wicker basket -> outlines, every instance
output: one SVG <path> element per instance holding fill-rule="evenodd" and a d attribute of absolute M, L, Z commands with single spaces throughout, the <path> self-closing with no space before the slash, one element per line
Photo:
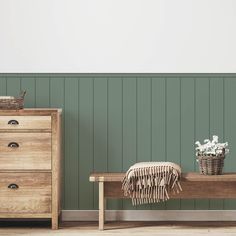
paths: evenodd
<path fill-rule="evenodd" d="M 201 174 L 208 175 L 221 175 L 223 171 L 223 170 L 225 155 L 223 154 L 219 156 L 215 156 L 209 155 L 211 156 L 198 156 L 197 158 L 199 165 L 199 170 Z"/>
<path fill-rule="evenodd" d="M 17 98 L 9 98 L 3 97 L 2 99 L 0 95 L 0 109 L 3 110 L 14 110 L 23 109 L 24 107 L 24 99 L 26 92 L 27 91 L 22 91 L 24 92 L 21 92 L 19 97 Z"/>

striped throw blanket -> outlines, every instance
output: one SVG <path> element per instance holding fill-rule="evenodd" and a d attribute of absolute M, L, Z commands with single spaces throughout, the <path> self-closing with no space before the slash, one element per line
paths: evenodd
<path fill-rule="evenodd" d="M 124 194 L 132 199 L 132 204 L 134 205 L 150 203 L 154 203 L 169 200 L 169 192 L 178 193 L 182 190 L 180 183 L 181 170 L 180 166 L 174 163 L 170 162 L 141 162 L 135 164 L 129 168 L 123 180 L 122 187 Z"/>

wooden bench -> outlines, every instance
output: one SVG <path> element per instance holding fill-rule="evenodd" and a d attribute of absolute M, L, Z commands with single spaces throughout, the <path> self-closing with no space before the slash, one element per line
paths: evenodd
<path fill-rule="evenodd" d="M 171 198 L 184 199 L 236 199 L 236 173 L 228 173 L 221 175 L 214 175 L 212 176 L 202 175 L 198 173 L 185 173 L 181 175 L 181 184 L 183 191 L 178 194 L 174 195 L 170 195 Z M 106 204 L 106 198 L 125 198 L 121 189 L 122 181 L 125 173 L 94 173 L 90 175 L 89 181 L 94 182 L 98 182 L 99 186 L 99 229 L 103 230 L 104 228 Z"/>

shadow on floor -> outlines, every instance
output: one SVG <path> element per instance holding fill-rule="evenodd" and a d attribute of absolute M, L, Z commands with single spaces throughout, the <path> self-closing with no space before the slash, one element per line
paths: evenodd
<path fill-rule="evenodd" d="M 141 222 L 123 221 L 121 222 L 117 221 L 110 222 L 106 222 L 105 227 L 106 230 L 125 229 L 137 228 L 150 227 L 157 227 L 155 226 L 164 227 L 172 227 L 179 228 L 177 227 L 192 228 L 219 228 L 226 227 L 228 228 L 232 227 L 236 227 L 236 222 L 207 222 L 175 222 Z M 0 221 L 0 228 L 34 228 L 51 229 L 51 224 L 50 220 L 40 220 L 34 221 L 26 219 L 25 221 L 15 219 L 13 220 L 4 220 L 6 219 Z M 92 230 L 98 230 L 98 222 L 84 222 L 60 222 L 60 229 L 71 229 Z"/>

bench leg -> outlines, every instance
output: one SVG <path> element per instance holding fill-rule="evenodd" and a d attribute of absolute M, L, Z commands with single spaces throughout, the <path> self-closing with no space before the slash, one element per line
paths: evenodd
<path fill-rule="evenodd" d="M 104 182 L 99 182 L 99 230 L 104 230 L 105 216 L 105 208 L 106 203 L 104 195 Z"/>

